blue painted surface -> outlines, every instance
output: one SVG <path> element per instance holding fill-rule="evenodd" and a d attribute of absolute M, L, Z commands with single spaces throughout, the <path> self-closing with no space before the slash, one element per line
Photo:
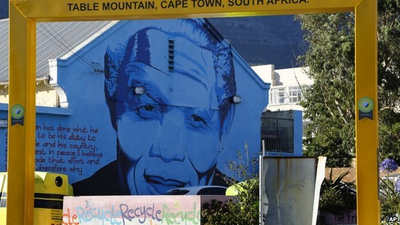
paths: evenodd
<path fill-rule="evenodd" d="M 56 80 L 68 97 L 69 109 L 37 107 L 36 170 L 64 173 L 68 175 L 76 195 L 105 194 L 163 194 L 169 189 L 182 186 L 221 184 L 221 175 L 231 176 L 232 172 L 227 170 L 227 162 L 236 160 L 238 150 L 244 154 L 245 144 L 249 152 L 249 158 L 257 157 L 260 151 L 260 115 L 267 104 L 269 84 L 263 83 L 244 61 L 204 19 L 188 20 L 157 20 L 121 21 L 67 59 L 58 59 L 58 74 Z M 4 171 L 6 167 L 6 129 L 0 129 L 0 170 Z M 94 71 L 86 62 L 93 62 L 102 65 L 105 72 Z M 6 107 L 0 104 L 0 118 L 6 118 Z M 232 104 L 233 95 L 240 95 L 242 102 L 238 104 Z M 144 94 L 134 94 L 135 87 L 143 88 Z"/>
<path fill-rule="evenodd" d="M 302 122 L 302 111 L 296 110 L 294 110 L 294 151 L 294 156 L 301 156 L 303 155 L 302 148 L 303 127 Z"/>

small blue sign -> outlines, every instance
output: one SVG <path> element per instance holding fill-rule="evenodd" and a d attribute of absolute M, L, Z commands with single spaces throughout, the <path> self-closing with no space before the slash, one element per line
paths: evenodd
<path fill-rule="evenodd" d="M 373 113 L 374 103 L 372 99 L 368 97 L 364 97 L 360 99 L 358 103 L 359 115 L 359 120 L 364 119 L 362 118 L 367 118 L 372 120 L 373 118 Z"/>
<path fill-rule="evenodd" d="M 19 104 L 15 104 L 11 109 L 11 126 L 15 125 L 16 124 L 24 125 L 24 115 L 25 111 L 23 106 Z"/>

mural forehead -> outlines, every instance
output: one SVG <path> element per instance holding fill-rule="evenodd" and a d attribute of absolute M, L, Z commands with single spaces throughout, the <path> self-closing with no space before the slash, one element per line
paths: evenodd
<path fill-rule="evenodd" d="M 198 107 L 208 109 L 218 110 L 217 96 L 214 89 L 215 81 L 215 75 L 208 76 L 208 79 L 202 79 L 187 73 L 173 72 L 170 71 L 164 72 L 158 69 L 139 62 L 134 62 L 125 66 L 125 70 L 126 76 L 129 76 L 127 84 L 128 89 L 142 88 L 146 92 L 151 92 L 153 96 L 158 94 L 157 98 L 161 99 L 163 104 L 182 107 Z"/>
<path fill-rule="evenodd" d="M 174 72 L 178 72 L 197 77 L 197 79 L 209 79 L 209 76 L 215 76 L 213 56 L 213 51 L 217 48 L 207 48 L 207 45 L 201 45 L 188 38 L 180 36 L 176 33 L 166 33 L 161 30 L 151 29 L 146 29 L 146 28 L 136 33 L 128 42 L 127 47 L 126 52 L 131 54 L 130 62 L 135 62 L 139 61 L 164 72 L 172 75 Z M 201 47 L 195 51 L 192 50 Z M 129 42 L 134 42 L 133 44 Z"/>

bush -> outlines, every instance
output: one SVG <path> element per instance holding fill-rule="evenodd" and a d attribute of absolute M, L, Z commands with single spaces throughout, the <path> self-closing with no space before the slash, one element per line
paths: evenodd
<path fill-rule="evenodd" d="M 240 180 L 244 180 L 244 182 L 239 182 L 235 179 L 226 179 L 226 182 L 231 185 L 237 185 L 238 194 L 233 201 L 230 201 L 224 204 L 223 202 L 214 200 L 210 203 L 203 204 L 203 209 L 201 214 L 202 224 L 207 225 L 232 225 L 255 224 L 259 224 L 259 178 L 258 173 L 252 173 L 250 176 L 247 171 L 249 171 L 249 167 L 252 166 L 254 172 L 258 163 L 258 158 L 247 161 L 248 157 L 244 158 L 239 151 L 237 152 L 238 163 L 234 162 L 229 162 L 228 166 L 229 170 L 233 173 L 231 177 L 234 177 Z M 247 155 L 247 146 L 245 146 L 246 157 Z"/>
<path fill-rule="evenodd" d="M 335 179 L 333 179 L 332 174 L 332 170 L 331 168 L 329 179 L 325 178 L 321 186 L 320 198 L 319 203 L 319 210 L 334 213 L 338 213 L 342 211 L 355 210 L 356 208 L 356 193 L 351 188 L 353 182 L 349 183 L 343 182 L 343 178 L 349 174 L 349 171 L 341 174 Z"/>
<path fill-rule="evenodd" d="M 383 221 L 383 224 L 387 224 L 386 222 L 391 220 L 387 218 L 393 218 L 400 214 L 400 179 L 394 180 L 395 179 L 390 179 L 389 174 L 390 173 L 397 170 L 398 166 L 394 159 L 384 159 L 380 164 L 379 171 L 388 174 L 382 179 L 380 179 L 380 185 L 379 183 L 380 192 L 379 199 L 380 197 L 381 217 L 381 221 Z"/>

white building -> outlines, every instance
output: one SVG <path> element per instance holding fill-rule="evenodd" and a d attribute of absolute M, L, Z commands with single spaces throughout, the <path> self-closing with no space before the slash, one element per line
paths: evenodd
<path fill-rule="evenodd" d="M 270 64 L 269 65 L 253 66 L 252 68 L 260 77 L 264 82 L 271 83 L 269 94 L 269 103 L 264 111 L 276 112 L 279 111 L 283 112 L 294 111 L 303 111 L 303 107 L 300 106 L 299 103 L 303 97 L 303 90 L 309 87 L 313 84 L 313 80 L 309 78 L 306 72 L 307 68 L 298 67 L 283 69 L 275 70 L 274 65 Z M 305 129 L 308 122 L 307 120 L 302 119 L 302 136 L 304 139 Z M 285 116 L 285 113 L 280 116 Z"/>
<path fill-rule="evenodd" d="M 313 80 L 308 77 L 306 73 L 305 68 L 299 67 L 283 69 L 275 70 L 274 65 L 270 64 L 269 65 L 253 66 L 252 68 L 261 78 L 264 82 L 271 83 L 269 94 L 269 103 L 266 110 L 273 111 L 299 110 L 303 111 L 303 108 L 299 104 L 300 101 L 303 95 L 301 90 L 308 87 L 313 84 Z"/>

